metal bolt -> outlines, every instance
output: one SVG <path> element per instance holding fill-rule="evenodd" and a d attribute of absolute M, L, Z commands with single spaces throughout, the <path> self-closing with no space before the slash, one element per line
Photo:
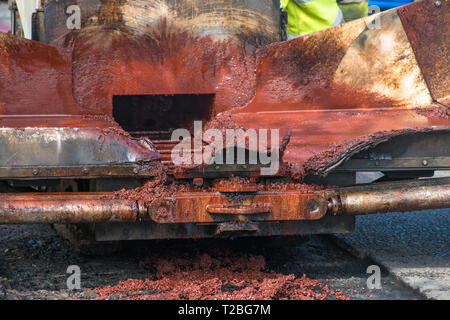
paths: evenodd
<path fill-rule="evenodd" d="M 320 214 L 320 209 L 319 205 L 315 200 L 311 200 L 307 205 L 308 213 L 312 216 L 316 216 L 314 215 Z"/>
<path fill-rule="evenodd" d="M 428 165 L 428 161 L 424 159 L 423 161 L 422 159 L 422 162 L 423 166 L 427 166 Z"/>
<path fill-rule="evenodd" d="M 436 7 L 440 7 L 441 5 L 441 1 L 437 0 L 439 1 L 435 1 L 435 5 Z"/>
<path fill-rule="evenodd" d="M 89 174 L 89 170 L 86 168 L 84 168 L 82 172 L 83 172 L 84 176 L 85 175 Z"/>
<path fill-rule="evenodd" d="M 138 174 L 139 172 L 140 171 L 136 168 L 134 168 L 133 171 L 134 174 Z"/>
<path fill-rule="evenodd" d="M 32 170 L 32 174 L 34 175 L 38 175 L 39 171 L 39 169 L 35 168 Z"/>
<path fill-rule="evenodd" d="M 202 186 L 204 182 L 203 178 L 194 178 L 193 180 L 193 184 L 197 186 Z"/>
<path fill-rule="evenodd" d="M 164 206 L 160 206 L 157 210 L 156 215 L 157 217 L 162 218 L 166 218 L 168 215 L 168 211 L 166 207 Z"/>

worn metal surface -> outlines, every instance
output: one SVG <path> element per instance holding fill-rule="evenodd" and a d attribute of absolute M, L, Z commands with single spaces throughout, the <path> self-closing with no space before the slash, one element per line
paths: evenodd
<path fill-rule="evenodd" d="M 432 98 L 425 82 L 408 38 L 396 10 L 392 10 L 369 17 L 365 21 L 376 20 L 380 25 L 379 29 L 373 28 L 369 25 L 352 43 L 343 57 L 334 73 L 333 82 L 338 85 L 343 85 L 354 90 L 360 90 L 380 95 L 381 97 L 393 100 L 396 104 L 411 108 L 415 106 L 426 106 L 431 104 Z M 393 107 L 394 103 L 389 106 Z"/>
<path fill-rule="evenodd" d="M 293 189 L 284 191 L 260 191 L 252 193 L 236 193 L 228 195 L 215 192 L 194 192 L 184 191 L 173 195 L 159 201 L 155 201 L 149 204 L 149 215 L 153 221 L 161 223 L 189 223 L 193 222 L 204 223 L 227 221 L 271 221 L 294 220 L 314 220 L 319 219 L 325 215 L 326 211 L 326 201 L 313 192 L 306 192 Z"/>
<path fill-rule="evenodd" d="M 18 167 L 29 166 L 56 166 L 93 165 L 127 163 L 133 163 L 141 161 L 159 160 L 159 155 L 155 152 L 148 149 L 138 143 L 120 134 L 106 133 L 97 128 L 62 128 L 25 128 L 21 129 L 7 128 L 0 128 L 0 162 L 2 166 Z"/>
<path fill-rule="evenodd" d="M 13 167 L 9 166 L 5 167 L 0 167 L 0 178 L 5 179 L 33 179 L 52 178 L 57 179 L 66 178 L 79 179 L 114 178 L 134 177 L 142 179 L 157 176 L 158 172 L 153 164 L 139 163 L 137 164 L 118 164 L 96 165 L 85 165 L 83 164 L 71 166 L 38 166 L 34 165 L 30 166 Z"/>
<path fill-rule="evenodd" d="M 234 104 L 240 107 L 250 100 L 254 86 L 254 51 L 256 47 L 278 40 L 279 11 L 272 0 L 218 1 L 195 0 L 187 1 L 160 0 L 156 1 L 140 0 L 107 1 L 91 0 L 71 1 L 51 1 L 45 6 L 47 42 L 72 51 L 74 65 L 74 98 L 87 113 L 111 113 L 112 109 L 111 103 L 113 95 L 180 94 L 216 93 L 215 109 L 222 110 Z M 65 9 L 69 3 L 78 3 L 81 9 L 83 18 L 82 29 L 77 31 L 67 30 Z M 90 74 L 86 71 L 95 69 L 97 74 Z M 89 90 L 93 86 L 97 90 Z"/>
<path fill-rule="evenodd" d="M 346 23 L 337 27 L 259 49 L 257 63 L 257 85 L 255 97 L 248 109 L 257 111 L 362 108 L 390 108 L 426 106 L 432 102 L 413 52 L 395 10 L 391 10 L 380 14 Z M 373 19 L 380 19 L 380 29 L 368 28 Z"/>
<path fill-rule="evenodd" d="M 154 161 L 161 159 L 159 154 L 126 135 L 122 130 L 115 127 L 107 121 L 83 117 L 48 117 L 50 118 L 11 116 L 0 116 L 0 123 L 6 127 L 0 128 L 0 177 L 7 178 L 70 177 L 135 176 L 155 176 Z M 26 123 L 37 127 L 22 127 Z"/>
<path fill-rule="evenodd" d="M 415 55 L 432 96 L 434 100 L 436 100 L 450 107 L 449 101 L 450 97 L 450 65 L 449 61 L 450 51 L 450 5 L 449 0 L 441 0 L 437 1 L 419 1 L 417 4 L 405 6 L 398 9 L 398 13 Z"/>
<path fill-rule="evenodd" d="M 234 176 L 249 177 L 257 177 L 261 175 L 261 165 L 241 164 L 228 164 L 218 165 L 214 164 L 212 165 L 207 165 L 194 168 L 188 168 L 184 170 L 173 170 L 173 176 L 178 179 L 187 179 L 200 177 L 205 178 L 209 178 L 230 177 Z M 278 173 L 273 176 L 280 176 Z"/>
<path fill-rule="evenodd" d="M 0 40 L 2 50 L 0 59 L 6 70 L 0 69 L 3 90 L 0 96 L 0 106 L 4 107 L 3 114 L 84 114 L 111 115 L 113 95 L 127 95 L 201 93 L 216 94 L 215 107 L 219 111 L 231 106 L 242 106 L 252 98 L 254 84 L 254 51 L 257 46 L 278 40 L 278 9 L 274 7 L 272 1 L 217 1 L 213 2 L 200 0 L 188 3 L 183 1 L 87 1 L 53 1 L 47 3 L 45 15 L 50 33 L 52 28 L 64 30 L 62 34 L 47 36 L 58 49 L 3 34 Z M 81 30 L 68 30 L 66 24 L 68 16 L 65 11 L 68 4 L 80 4 L 82 18 L 87 19 Z M 13 93 L 18 91 L 25 95 L 14 102 Z M 41 92 L 35 100 L 31 99 L 31 89 Z M 193 25 L 204 31 L 192 30 L 186 26 Z M 243 20 L 247 26 L 257 28 L 250 30 L 243 28 Z M 131 21 L 138 22 L 141 27 L 133 26 Z M 53 107 L 48 107 L 48 101 L 54 101 Z M 154 22 L 149 25 L 148 18 Z"/>

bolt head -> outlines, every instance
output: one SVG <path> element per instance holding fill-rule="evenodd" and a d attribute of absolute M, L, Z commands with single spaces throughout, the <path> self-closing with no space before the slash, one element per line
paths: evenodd
<path fill-rule="evenodd" d="M 194 178 L 193 180 L 193 184 L 197 186 L 202 186 L 204 182 L 203 179 L 204 178 Z"/>
<path fill-rule="evenodd" d="M 435 1 L 435 5 L 436 7 L 440 7 L 441 6 L 441 2 L 442 1 L 439 0 Z"/>

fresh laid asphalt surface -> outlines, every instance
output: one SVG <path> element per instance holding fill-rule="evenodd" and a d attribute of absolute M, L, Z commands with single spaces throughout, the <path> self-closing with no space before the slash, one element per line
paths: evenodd
<path fill-rule="evenodd" d="M 337 236 L 355 249 L 357 255 L 370 258 L 382 265 L 392 274 L 412 288 L 416 289 L 428 298 L 433 299 L 450 299 L 450 209 L 435 210 L 416 212 L 381 214 L 357 217 L 355 233 Z"/>

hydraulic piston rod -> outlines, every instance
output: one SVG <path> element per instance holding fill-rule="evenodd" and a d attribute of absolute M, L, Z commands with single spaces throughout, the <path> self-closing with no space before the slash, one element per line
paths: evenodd
<path fill-rule="evenodd" d="M 329 209 L 335 215 L 360 215 L 376 213 L 399 212 L 444 208 L 450 208 L 450 178 L 441 178 L 439 179 L 432 179 L 390 183 L 382 183 L 370 185 L 365 185 L 340 189 L 334 195 L 329 198 Z"/>
<path fill-rule="evenodd" d="M 139 220 L 141 214 L 146 214 L 146 209 L 135 200 L 117 199 L 106 198 L 104 194 L 98 193 L 94 194 L 82 193 L 31 193 L 27 194 L 0 194 L 0 224 L 24 224 L 33 223 L 37 224 L 46 223 L 88 223 L 111 222 L 131 222 Z"/>

